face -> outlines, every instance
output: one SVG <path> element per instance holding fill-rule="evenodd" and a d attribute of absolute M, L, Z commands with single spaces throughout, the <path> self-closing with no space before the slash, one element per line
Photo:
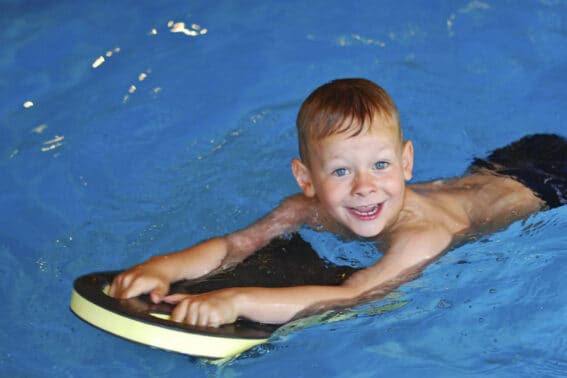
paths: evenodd
<path fill-rule="evenodd" d="M 309 197 L 316 196 L 325 210 L 339 223 L 357 235 L 364 237 L 375 237 L 390 226 L 397 218 L 404 201 L 405 180 L 411 179 L 413 163 L 413 148 L 410 141 L 403 144 L 395 127 L 380 124 L 380 117 L 375 117 L 374 124 L 365 132 L 353 137 L 343 134 L 333 135 L 309 144 L 309 164 L 304 164 L 295 158 L 292 164 L 292 169 L 297 180 L 305 195 Z"/>

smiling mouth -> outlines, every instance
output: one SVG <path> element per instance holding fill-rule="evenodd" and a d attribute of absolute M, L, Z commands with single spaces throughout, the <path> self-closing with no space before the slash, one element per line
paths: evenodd
<path fill-rule="evenodd" d="M 352 207 L 348 210 L 357 218 L 363 220 L 372 220 L 377 218 L 382 208 L 382 203 L 369 206 Z"/>

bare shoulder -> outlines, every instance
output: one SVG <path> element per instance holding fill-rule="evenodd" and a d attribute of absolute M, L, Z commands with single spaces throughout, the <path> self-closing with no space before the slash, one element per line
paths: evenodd
<path fill-rule="evenodd" d="M 447 243 L 447 239 L 451 239 L 470 227 L 470 220 L 468 216 L 468 210 L 459 196 L 449 190 L 440 188 L 443 184 L 432 183 L 428 186 L 424 185 L 416 190 L 412 187 L 406 191 L 406 200 L 396 223 L 391 231 L 391 239 L 403 244 L 411 242 L 427 246 Z"/>
<path fill-rule="evenodd" d="M 280 205 L 254 223 L 244 228 L 224 236 L 227 248 L 227 254 L 222 264 L 224 268 L 231 266 L 243 260 L 248 256 L 264 247 L 273 239 L 292 232 L 297 231 L 300 227 L 309 222 L 309 215 L 313 206 L 312 201 L 308 198 L 300 194 L 285 198 Z"/>

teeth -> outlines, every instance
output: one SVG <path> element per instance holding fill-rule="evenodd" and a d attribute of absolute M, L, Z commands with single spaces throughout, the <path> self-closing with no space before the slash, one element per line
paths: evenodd
<path fill-rule="evenodd" d="M 375 214 L 378 210 L 378 206 L 373 206 L 369 208 L 368 207 L 354 208 L 353 209 L 355 212 L 366 216 Z"/>

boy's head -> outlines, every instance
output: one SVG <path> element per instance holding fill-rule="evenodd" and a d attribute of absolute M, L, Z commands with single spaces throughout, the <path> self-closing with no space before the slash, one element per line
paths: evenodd
<path fill-rule="evenodd" d="M 374 237 L 395 223 L 404 204 L 405 181 L 411 179 L 413 163 L 413 147 L 410 141 L 404 142 L 400 130 L 398 112 L 394 103 L 385 91 L 377 85 L 365 79 L 341 79 L 324 85 L 315 90 L 305 101 L 300 110 L 297 121 L 301 159 L 292 159 L 292 173 L 306 197 L 317 197 L 321 209 L 335 221 L 357 235 L 365 237 Z"/>
<path fill-rule="evenodd" d="M 304 162 L 308 162 L 309 158 L 308 153 L 310 143 L 332 135 L 343 134 L 350 136 L 355 136 L 367 131 L 375 117 L 379 117 L 384 124 L 396 128 L 402 141 L 401 129 L 399 125 L 399 115 L 395 104 L 385 90 L 370 80 L 359 78 L 349 78 L 347 79 L 338 79 L 321 86 L 311 93 L 303 103 L 298 114 L 296 123 L 297 127 L 300 157 Z"/>

